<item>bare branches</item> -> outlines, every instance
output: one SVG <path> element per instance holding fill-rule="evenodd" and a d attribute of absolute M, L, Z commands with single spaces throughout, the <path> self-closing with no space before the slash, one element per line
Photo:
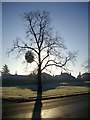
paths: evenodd
<path fill-rule="evenodd" d="M 22 50 L 24 50 L 29 49 L 33 51 L 38 54 L 38 51 L 34 48 L 31 47 L 24 43 L 23 45 L 20 45 L 19 40 L 18 38 L 15 42 L 13 40 L 13 47 L 8 51 L 8 55 L 9 54 L 17 49 L 18 49 L 19 54 Z"/>
<path fill-rule="evenodd" d="M 88 71 L 89 73 L 90 71 L 90 58 L 88 56 L 88 60 L 85 60 L 82 65 L 81 65 L 83 69 Z"/>
<path fill-rule="evenodd" d="M 34 37 L 38 47 L 39 48 L 38 40 L 36 34 L 35 30 L 34 29 L 35 26 L 37 21 L 35 19 L 33 23 L 32 23 L 34 15 L 33 17 L 33 13 L 30 14 L 25 14 L 24 18 L 25 16 L 25 18 L 29 23 L 29 31 L 27 32 L 30 32 Z"/>
<path fill-rule="evenodd" d="M 49 57 L 49 56 L 48 52 L 47 54 L 43 59 L 41 62 L 41 65 L 45 59 Z"/>
<path fill-rule="evenodd" d="M 68 56 L 64 58 L 65 59 L 58 62 L 54 59 L 55 60 L 51 59 L 53 60 L 48 60 L 45 65 L 42 69 L 42 71 L 48 67 L 50 66 L 54 66 L 59 67 L 65 70 L 66 70 L 68 69 L 64 66 L 70 61 L 76 62 L 75 61 L 77 54 L 77 52 L 73 52 L 72 54 L 72 52 L 68 52 Z M 45 57 L 43 60 L 46 59 Z M 46 55 L 46 57 L 47 57 L 47 56 Z"/>
<path fill-rule="evenodd" d="M 27 34 L 29 34 L 26 36 L 32 35 L 34 37 L 33 41 L 35 41 L 38 47 L 39 51 L 40 51 L 41 48 L 45 38 L 49 35 L 47 34 L 50 34 L 50 29 L 52 28 L 49 27 L 50 23 L 50 17 L 48 12 L 44 11 L 42 12 L 38 11 L 34 12 L 34 10 L 32 13 L 32 11 L 29 13 L 25 13 L 24 16 L 25 20 L 29 23 L 28 26 Z"/>
<path fill-rule="evenodd" d="M 61 36 L 60 37 L 57 33 L 55 34 L 54 35 L 53 30 L 51 26 L 50 27 L 51 21 L 51 20 L 49 12 L 45 11 L 39 12 L 41 11 L 32 11 L 28 13 L 24 13 L 24 18 L 27 24 L 27 28 L 26 32 L 27 36 L 27 39 L 29 39 L 29 42 L 23 41 L 19 41 L 19 39 L 18 39 L 14 42 L 13 43 L 13 47 L 8 51 L 8 55 L 9 54 L 16 50 L 19 54 L 23 51 L 32 50 L 34 52 L 34 56 L 36 56 L 35 61 L 37 63 L 38 67 L 38 69 L 42 71 L 43 70 L 50 66 L 54 66 L 62 68 L 65 70 L 67 70 L 66 64 L 70 61 L 71 62 L 76 61 L 77 52 L 69 52 L 67 51 L 67 47 L 65 46 L 64 41 Z M 42 54 L 44 54 L 43 58 L 42 55 Z M 45 55 L 44 53 L 45 51 Z"/>

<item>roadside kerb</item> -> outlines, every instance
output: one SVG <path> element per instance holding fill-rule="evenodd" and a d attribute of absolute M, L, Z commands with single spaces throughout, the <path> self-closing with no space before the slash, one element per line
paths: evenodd
<path fill-rule="evenodd" d="M 33 101 L 40 100 L 38 97 L 38 99 L 35 97 L 33 97 L 29 99 L 21 99 L 7 98 L 2 98 L 2 103 L 3 101 L 14 102 L 29 102 Z M 79 93 L 81 94 L 76 94 L 63 96 L 54 96 L 46 97 L 42 97 L 41 101 L 42 100 L 44 100 L 55 99 L 67 97 L 71 97 L 80 95 L 84 95 L 88 94 L 89 96 L 90 93 Z"/>

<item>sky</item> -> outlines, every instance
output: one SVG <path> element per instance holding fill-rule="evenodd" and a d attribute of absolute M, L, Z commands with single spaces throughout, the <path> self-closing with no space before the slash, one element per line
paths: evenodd
<path fill-rule="evenodd" d="M 25 69 L 26 67 L 26 65 L 22 63 L 24 59 L 23 55 L 21 59 L 16 60 L 14 55 L 11 55 L 9 58 L 6 54 L 7 50 L 12 47 L 13 41 L 14 40 L 18 37 L 22 38 L 23 40 L 25 37 L 25 25 L 24 27 L 25 22 L 23 21 L 22 16 L 24 12 L 28 12 L 32 10 L 44 10 L 49 11 L 52 19 L 52 26 L 54 26 L 54 31 L 57 31 L 63 38 L 68 49 L 72 51 L 78 51 L 77 63 L 74 66 L 70 64 L 69 64 L 68 68 L 72 70 L 72 75 L 77 76 L 79 72 L 84 73 L 85 71 L 82 67 L 83 62 L 87 60 L 88 56 L 88 3 L 86 2 L 47 2 L 43 3 L 37 2 L 23 2 L 25 3 L 21 2 L 10 2 L 4 3 L 3 1 L 2 5 L 2 65 L 1 64 L 0 67 L 5 64 L 7 64 L 10 69 L 10 73 L 15 74 L 15 72 L 16 70 L 18 74 L 28 74 L 29 71 Z M 60 70 L 58 68 L 56 71 L 54 67 L 52 70 L 52 74 L 60 74 Z M 33 65 L 30 65 L 29 68 L 32 69 Z M 1 9 L 1 4 L 0 7 Z"/>

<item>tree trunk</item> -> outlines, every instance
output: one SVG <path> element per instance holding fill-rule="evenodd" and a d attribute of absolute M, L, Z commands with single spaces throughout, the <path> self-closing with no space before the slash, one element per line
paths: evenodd
<path fill-rule="evenodd" d="M 42 85 L 41 72 L 41 66 L 39 66 L 38 71 L 38 93 L 42 93 Z"/>
<path fill-rule="evenodd" d="M 40 51 L 39 49 L 38 59 L 39 59 L 38 72 L 38 93 L 42 94 L 42 85 L 41 72 L 41 60 Z"/>

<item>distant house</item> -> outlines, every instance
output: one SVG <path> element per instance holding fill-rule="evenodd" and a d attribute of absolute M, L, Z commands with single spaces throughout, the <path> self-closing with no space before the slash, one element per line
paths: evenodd
<path fill-rule="evenodd" d="M 2 86 L 6 86 L 4 87 L 9 86 L 15 86 L 28 85 L 35 83 L 36 83 L 36 79 L 35 76 L 25 75 L 14 75 L 10 74 L 8 75 L 4 74 L 6 75 L 2 75 Z"/>
<path fill-rule="evenodd" d="M 50 74 L 43 72 L 42 75 L 42 83 L 48 83 L 52 82 L 52 78 L 53 78 Z"/>
<path fill-rule="evenodd" d="M 25 75 L 17 75 L 7 74 L 3 74 L 2 77 L 3 80 L 25 80 L 29 79 L 29 76 Z"/>
<path fill-rule="evenodd" d="M 79 72 L 79 76 L 78 74 L 77 79 L 81 79 L 81 72 Z"/>
<path fill-rule="evenodd" d="M 82 74 L 82 76 L 80 72 L 79 71 L 79 75 L 77 77 L 78 79 L 85 80 L 89 80 L 90 78 L 90 73 L 87 72 Z"/>
<path fill-rule="evenodd" d="M 61 73 L 61 75 L 57 75 L 56 74 L 55 79 L 64 80 L 74 80 L 76 78 L 70 74 L 72 73 L 68 74 L 70 73 Z"/>
<path fill-rule="evenodd" d="M 81 79 L 85 80 L 89 80 L 90 78 L 90 73 L 85 73 L 81 75 Z"/>

